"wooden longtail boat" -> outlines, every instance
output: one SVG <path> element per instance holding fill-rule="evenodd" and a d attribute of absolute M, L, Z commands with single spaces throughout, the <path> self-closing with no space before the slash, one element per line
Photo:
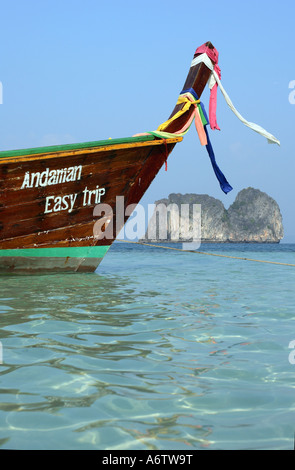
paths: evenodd
<path fill-rule="evenodd" d="M 179 131 L 191 118 L 196 108 L 179 100 L 165 126 L 165 132 L 155 132 L 128 138 L 19 150 L 0 152 L 0 273 L 73 272 L 94 272 L 128 218 L 124 211 L 124 217 L 119 220 L 116 213 L 116 200 L 118 196 L 124 197 L 124 208 L 139 202 L 176 144 L 183 139 Z M 191 66 L 182 90 L 189 90 L 196 98 L 200 97 L 211 75 L 213 62 L 207 63 L 201 62 Z M 117 229 L 112 237 L 96 237 L 94 229 L 97 219 L 94 208 L 103 203 L 111 208 L 112 226 Z M 106 231 L 111 216 L 106 213 L 99 221 L 104 223 L 102 229 Z M 209 42 L 204 45 L 206 51 L 215 51 L 213 45 Z M 201 54 L 195 53 L 195 59 Z"/>
<path fill-rule="evenodd" d="M 109 204 L 113 211 L 113 225 L 116 226 L 116 196 L 124 196 L 124 205 L 137 204 L 141 199 L 177 142 L 183 139 L 179 136 L 164 138 L 150 134 L 144 136 L 38 148 L 0 152 L 0 273 L 67 272 L 94 272 L 115 239 L 94 239 L 94 225 L 98 218 L 94 216 L 94 208 L 98 203 Z M 184 88 L 193 88 L 200 97 L 211 73 L 204 64 L 199 64 L 190 69 Z M 189 110 L 165 130 L 171 134 L 184 124 L 193 110 Z M 173 111 L 172 116 L 184 105 L 177 105 Z"/>

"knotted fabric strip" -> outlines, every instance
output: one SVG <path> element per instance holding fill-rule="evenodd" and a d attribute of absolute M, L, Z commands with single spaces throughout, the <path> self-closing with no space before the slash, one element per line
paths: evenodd
<path fill-rule="evenodd" d="M 184 125 L 181 129 L 179 129 L 172 134 L 183 135 L 188 131 L 191 124 L 194 119 L 195 119 L 197 131 L 199 128 L 199 123 L 197 122 L 199 118 L 197 113 L 198 105 L 201 101 L 199 99 L 195 99 L 193 95 L 189 92 L 185 92 L 180 94 L 177 101 L 176 105 L 183 105 L 183 107 L 169 119 L 163 123 L 157 128 L 157 132 L 161 132 L 165 130 L 172 122 L 176 120 L 184 114 L 194 105 L 194 110 L 192 115 Z M 200 139 L 201 141 L 201 136 Z"/>
<path fill-rule="evenodd" d="M 243 124 L 250 128 L 264 137 L 268 140 L 268 143 L 275 143 L 280 145 L 280 141 L 275 137 L 260 126 L 254 123 L 248 121 L 237 111 L 232 102 L 229 96 L 226 92 L 216 71 L 209 57 L 206 52 L 201 54 L 193 59 L 191 66 L 194 66 L 200 63 L 204 63 L 212 72 L 211 76 L 209 80 L 209 88 L 213 89 L 215 83 L 217 83 L 228 105 L 233 112 Z"/>
<path fill-rule="evenodd" d="M 184 104 L 183 108 L 179 111 L 171 118 L 159 126 L 157 130 L 151 133 L 154 135 L 161 137 L 168 137 L 174 135 L 184 135 L 189 129 L 194 119 L 195 122 L 196 130 L 197 130 L 201 145 L 206 146 L 207 151 L 215 174 L 222 190 L 226 194 L 233 189 L 218 166 L 215 157 L 206 127 L 209 123 L 207 115 L 204 107 L 193 88 L 190 88 L 182 91 L 178 99 L 177 104 Z M 192 105 L 195 107 L 194 111 L 183 127 L 173 133 L 166 133 L 165 130 L 171 122 L 183 115 Z"/>

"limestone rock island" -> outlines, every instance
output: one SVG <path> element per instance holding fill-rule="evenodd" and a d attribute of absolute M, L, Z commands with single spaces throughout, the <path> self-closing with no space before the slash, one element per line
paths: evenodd
<path fill-rule="evenodd" d="M 171 193 L 167 199 L 163 199 L 155 202 L 156 206 L 160 204 L 167 206 L 175 204 L 179 207 L 183 204 L 187 204 L 191 205 L 196 204 L 201 205 L 201 241 L 205 243 L 208 242 L 223 243 L 227 242 L 236 243 L 279 243 L 283 236 L 283 228 L 282 217 L 279 206 L 275 200 L 260 190 L 249 187 L 238 192 L 234 203 L 226 210 L 222 202 L 208 195 L 186 194 L 179 194 Z M 175 226 L 173 219 L 173 211 L 171 211 L 168 222 L 167 229 L 167 236 L 166 240 L 159 238 L 153 239 L 152 241 L 174 241 L 171 235 L 171 227 Z M 149 233 L 159 233 L 157 226 L 152 228 L 155 230 L 150 230 L 152 224 L 158 224 L 159 218 L 152 216 L 147 232 L 144 239 L 151 241 L 149 237 Z M 181 241 L 181 233 L 178 241 Z M 188 223 L 192 222 L 188 218 Z"/>

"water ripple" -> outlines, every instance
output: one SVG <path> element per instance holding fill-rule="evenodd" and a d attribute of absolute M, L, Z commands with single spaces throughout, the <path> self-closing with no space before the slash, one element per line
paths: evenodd
<path fill-rule="evenodd" d="M 112 249 L 96 275 L 85 275 L 1 277 L 0 338 L 4 360 L 0 367 L 0 448 L 39 449 L 202 449 L 293 448 L 294 398 L 294 368 L 288 360 L 294 313 L 294 273 L 277 266 L 236 264 L 231 262 L 157 251 L 151 256 L 141 249 L 119 248 Z M 274 253 L 265 251 L 263 255 L 278 257 L 277 247 Z M 282 250 L 280 256 L 291 256 L 292 250 Z"/>

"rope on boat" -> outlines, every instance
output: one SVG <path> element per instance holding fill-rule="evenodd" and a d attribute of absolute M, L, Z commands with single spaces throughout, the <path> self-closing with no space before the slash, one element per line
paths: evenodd
<path fill-rule="evenodd" d="M 132 241 L 126 240 L 120 240 L 120 242 L 123 242 L 132 244 L 136 244 L 153 247 L 156 248 L 168 249 L 170 250 L 183 252 L 192 253 L 210 256 L 211 256 L 234 259 L 246 261 L 258 262 L 262 263 L 279 265 L 295 267 L 295 264 L 279 262 L 271 261 L 267 260 L 251 259 L 253 258 L 239 257 L 219 254 L 199 251 L 195 250 L 186 250 L 178 248 L 159 245 L 149 243 Z"/>

